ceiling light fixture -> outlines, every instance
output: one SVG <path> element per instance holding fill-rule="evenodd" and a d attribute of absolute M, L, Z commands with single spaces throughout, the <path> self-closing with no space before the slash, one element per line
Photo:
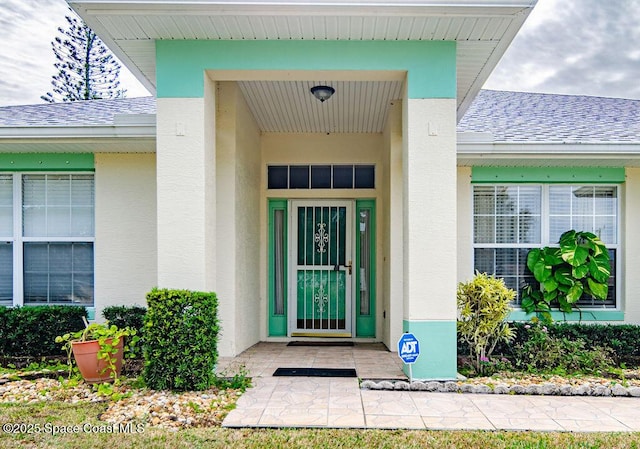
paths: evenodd
<path fill-rule="evenodd" d="M 311 93 L 319 100 L 323 102 L 327 100 L 335 93 L 335 89 L 332 87 L 324 85 L 317 85 L 310 89 Z"/>

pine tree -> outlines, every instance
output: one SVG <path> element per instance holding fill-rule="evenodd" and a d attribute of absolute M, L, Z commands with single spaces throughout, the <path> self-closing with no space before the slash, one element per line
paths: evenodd
<path fill-rule="evenodd" d="M 54 39 L 51 43 L 56 59 L 54 66 L 58 73 L 52 76 L 53 92 L 48 92 L 40 98 L 47 102 L 66 102 L 82 100 L 121 98 L 125 95 L 125 90 L 120 89 L 119 74 L 121 66 L 97 35 L 81 20 L 67 15 L 68 29 L 58 28 L 62 36 Z"/>

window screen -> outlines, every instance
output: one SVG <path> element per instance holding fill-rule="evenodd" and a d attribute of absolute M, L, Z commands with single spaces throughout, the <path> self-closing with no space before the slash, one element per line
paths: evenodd
<path fill-rule="evenodd" d="M 94 175 L 58 174 L 24 174 L 22 178 L 23 278 L 24 291 L 23 298 L 25 304 L 37 304 L 44 303 L 53 304 L 66 303 L 88 305 L 93 305 L 94 277 L 94 256 L 93 249 L 94 227 Z"/>

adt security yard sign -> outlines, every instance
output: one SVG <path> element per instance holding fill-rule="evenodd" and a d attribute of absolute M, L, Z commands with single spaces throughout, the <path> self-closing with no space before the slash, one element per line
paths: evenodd
<path fill-rule="evenodd" d="M 415 336 L 411 333 L 406 333 L 401 336 L 398 342 L 398 354 L 401 359 L 407 364 L 411 364 L 415 362 L 418 357 L 420 352 L 419 347 L 419 342 Z"/>
<path fill-rule="evenodd" d="M 415 336 L 411 333 L 406 333 L 401 336 L 398 342 L 398 354 L 405 364 L 408 364 L 410 382 L 413 382 L 412 373 L 412 365 L 418 357 L 420 352 L 419 346 L 419 342 Z"/>

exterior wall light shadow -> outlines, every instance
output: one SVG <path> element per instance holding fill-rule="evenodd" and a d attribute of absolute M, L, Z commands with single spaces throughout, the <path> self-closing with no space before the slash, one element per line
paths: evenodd
<path fill-rule="evenodd" d="M 319 85 L 311 88 L 310 90 L 313 95 L 319 100 L 323 102 L 327 100 L 335 93 L 335 89 L 332 87 L 323 85 Z"/>

